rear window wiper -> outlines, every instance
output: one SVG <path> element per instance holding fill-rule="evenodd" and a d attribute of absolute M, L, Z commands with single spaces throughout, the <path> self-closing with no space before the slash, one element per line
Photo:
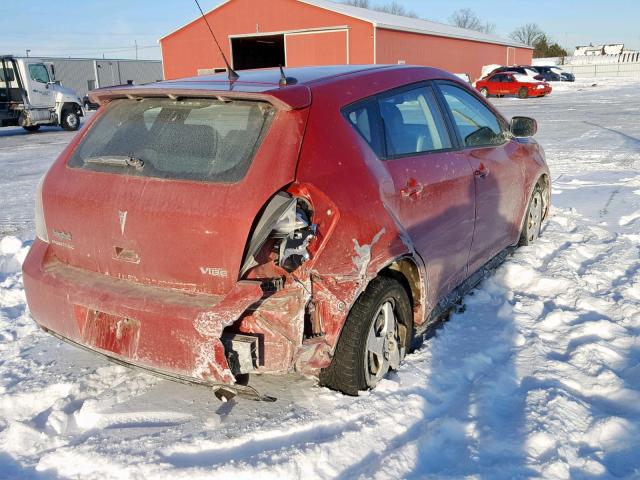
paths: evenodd
<path fill-rule="evenodd" d="M 141 170 L 144 166 L 144 160 L 133 156 L 99 156 L 97 157 L 91 157 L 83 160 L 85 165 L 90 164 L 96 164 L 112 166 L 128 167 L 132 167 Z"/>

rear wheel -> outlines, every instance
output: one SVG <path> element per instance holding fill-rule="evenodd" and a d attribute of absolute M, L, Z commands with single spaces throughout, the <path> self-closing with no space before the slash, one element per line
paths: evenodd
<path fill-rule="evenodd" d="M 29 132 L 35 132 L 39 130 L 40 129 L 40 125 L 31 125 L 27 126 L 23 126 L 23 129 Z"/>
<path fill-rule="evenodd" d="M 518 94 L 518 98 L 524 99 L 529 97 L 528 89 L 526 87 L 523 87 L 519 89 Z"/>
<path fill-rule="evenodd" d="M 527 246 L 533 244 L 540 235 L 542 220 L 544 213 L 543 208 L 543 194 L 540 185 L 536 185 L 531 197 L 528 208 L 526 213 L 519 243 L 520 246 Z"/>
<path fill-rule="evenodd" d="M 489 94 L 489 92 L 487 88 L 484 87 L 480 89 L 480 93 L 483 97 L 488 98 Z"/>
<path fill-rule="evenodd" d="M 65 109 L 61 115 L 61 120 L 60 124 L 63 129 L 67 131 L 75 131 L 79 129 L 80 123 L 80 118 L 78 114 L 75 110 L 71 109 Z"/>
<path fill-rule="evenodd" d="M 355 303 L 348 316 L 338 343 L 331 365 L 320 373 L 320 384 L 350 395 L 357 395 L 359 391 L 373 388 L 389 371 L 397 369 L 410 347 L 413 335 L 413 318 L 410 300 L 404 287 L 396 280 L 384 277 L 378 277 L 372 281 L 366 290 Z"/>

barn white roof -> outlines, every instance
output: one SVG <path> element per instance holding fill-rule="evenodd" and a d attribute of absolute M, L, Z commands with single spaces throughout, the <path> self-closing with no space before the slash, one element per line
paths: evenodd
<path fill-rule="evenodd" d="M 353 6 L 327 0 L 297 0 L 303 3 L 371 23 L 378 28 L 461 39 L 524 48 L 533 48 L 526 45 L 498 36 L 427 20 L 396 15 Z M 191 22 L 177 29 L 161 38 L 165 38 L 188 25 L 202 18 L 198 17 Z M 232 0 L 226 0 L 206 14 L 211 13 Z"/>
<path fill-rule="evenodd" d="M 402 16 L 353 6 L 327 0 L 297 0 L 304 3 L 369 22 L 379 28 L 395 30 L 470 40 L 524 48 L 532 48 L 514 41 L 498 36 L 427 20 Z"/>

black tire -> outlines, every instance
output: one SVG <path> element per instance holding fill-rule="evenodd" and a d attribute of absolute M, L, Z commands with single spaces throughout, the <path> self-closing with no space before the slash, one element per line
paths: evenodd
<path fill-rule="evenodd" d="M 367 340 L 371 329 L 375 327 L 379 313 L 386 304 L 392 304 L 397 323 L 395 335 L 395 340 L 391 345 L 391 350 L 397 344 L 400 361 L 404 358 L 404 353 L 409 352 L 413 338 L 413 314 L 410 300 L 406 290 L 397 280 L 386 277 L 376 277 L 369 285 L 365 291 L 354 304 L 347 318 L 340 337 L 330 366 L 321 371 L 319 379 L 321 385 L 340 391 L 348 395 L 357 396 L 359 391 L 366 390 L 373 387 L 367 379 L 370 375 L 369 370 L 365 370 L 365 365 L 368 360 L 369 352 L 367 346 Z"/>
<path fill-rule="evenodd" d="M 528 98 L 529 95 L 528 90 L 526 87 L 521 87 L 523 88 L 520 88 L 517 95 L 519 99 L 524 99 Z"/>
<path fill-rule="evenodd" d="M 32 125 L 28 126 L 23 126 L 23 129 L 29 132 L 35 132 L 39 130 L 40 129 L 40 125 Z"/>
<path fill-rule="evenodd" d="M 489 92 L 487 88 L 484 87 L 480 89 L 480 93 L 484 98 L 488 98 L 489 96 Z"/>
<path fill-rule="evenodd" d="M 523 223 L 522 230 L 519 242 L 519 246 L 527 246 L 532 245 L 536 241 L 540 234 L 544 213 L 544 206 L 543 191 L 538 183 L 534 189 L 529 202 Z"/>
<path fill-rule="evenodd" d="M 69 131 L 77 131 L 80 126 L 80 118 L 76 110 L 68 108 L 61 112 L 61 118 L 60 125 L 64 130 Z"/>

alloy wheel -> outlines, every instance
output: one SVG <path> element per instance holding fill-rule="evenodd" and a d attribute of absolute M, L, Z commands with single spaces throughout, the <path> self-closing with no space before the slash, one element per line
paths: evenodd
<path fill-rule="evenodd" d="M 528 222 L 527 229 L 527 233 L 528 235 L 527 240 L 532 243 L 540 234 L 542 218 L 542 197 L 540 192 L 536 192 L 532 198 L 527 221 Z"/>
<path fill-rule="evenodd" d="M 364 361 L 366 382 L 369 387 L 373 387 L 387 374 L 390 369 L 397 369 L 404 355 L 404 347 L 400 347 L 398 321 L 394 309 L 394 305 L 391 300 L 387 300 L 380 307 L 375 315 L 368 333 Z"/>

